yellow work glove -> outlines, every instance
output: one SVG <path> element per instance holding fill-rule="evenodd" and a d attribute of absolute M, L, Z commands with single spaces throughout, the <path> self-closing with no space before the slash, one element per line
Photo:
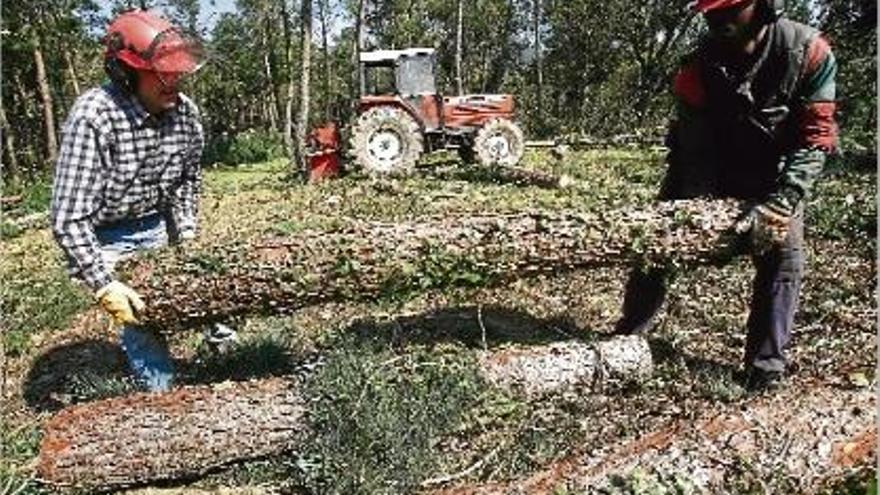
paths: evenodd
<path fill-rule="evenodd" d="M 792 210 L 781 203 L 772 199 L 754 206 L 744 218 L 737 222 L 734 228 L 737 233 L 742 234 L 750 233 L 752 248 L 755 253 L 760 255 L 776 246 L 783 244 L 787 238 L 792 216 Z"/>
<path fill-rule="evenodd" d="M 145 304 L 139 294 L 131 288 L 123 283 L 118 281 L 113 281 L 98 290 L 95 295 L 103 309 L 108 312 L 116 323 L 121 325 L 139 323 L 136 314 L 145 308 Z"/>

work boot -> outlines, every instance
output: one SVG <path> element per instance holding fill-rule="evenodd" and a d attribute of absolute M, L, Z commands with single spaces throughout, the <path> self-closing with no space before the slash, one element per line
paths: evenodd
<path fill-rule="evenodd" d="M 747 391 L 754 394 L 758 394 L 767 391 L 775 391 L 779 389 L 784 385 L 785 379 L 785 374 L 783 371 L 771 370 L 766 370 L 752 366 L 747 369 L 745 376 L 745 387 Z"/>

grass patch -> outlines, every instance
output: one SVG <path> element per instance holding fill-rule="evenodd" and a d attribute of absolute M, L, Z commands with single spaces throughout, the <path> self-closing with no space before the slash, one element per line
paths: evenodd
<path fill-rule="evenodd" d="M 21 425 L 15 425 L 5 419 L 0 426 L 0 494 L 33 495 L 46 493 L 33 478 L 33 477 L 21 467 L 34 458 L 37 454 L 41 437 L 39 424 L 35 422 Z"/>
<path fill-rule="evenodd" d="M 475 404 L 483 386 L 470 359 L 459 352 L 429 352 L 415 347 L 405 354 L 395 352 L 378 340 L 370 344 L 343 343 L 330 353 L 307 389 L 311 399 L 310 420 L 315 433 L 299 460 L 306 486 L 315 493 L 408 493 L 418 488 L 420 482 L 434 474 L 439 464 L 435 447 L 442 439 L 455 431 L 470 408 Z"/>
<path fill-rule="evenodd" d="M 252 378 L 262 378 L 289 373 L 293 370 L 294 358 L 290 352 L 290 346 L 285 338 L 278 334 L 271 333 L 240 336 L 240 341 L 225 352 L 214 352 L 205 344 L 198 347 L 192 366 L 184 372 L 183 380 L 188 383 L 201 383 L 228 380 L 240 381 Z"/>
<path fill-rule="evenodd" d="M 5 348 L 8 354 L 16 356 L 26 353 L 29 347 L 31 335 L 39 331 L 60 329 L 68 325 L 74 315 L 88 307 L 91 301 L 86 292 L 75 285 L 59 265 L 37 265 L 32 252 L 8 253 L 12 256 L 3 261 L 0 271 L 0 310 L 3 326 L 8 330 L 3 334 Z M 40 244 L 32 245 L 35 250 L 40 249 Z M 51 259 L 55 257 L 45 253 Z"/>

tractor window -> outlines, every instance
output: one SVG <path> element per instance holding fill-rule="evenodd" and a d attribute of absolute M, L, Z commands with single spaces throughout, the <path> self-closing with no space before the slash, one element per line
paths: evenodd
<path fill-rule="evenodd" d="M 397 87 L 399 94 L 404 95 L 432 94 L 436 93 L 433 62 L 433 57 L 429 56 L 412 56 L 401 58 L 399 62 Z"/>
<path fill-rule="evenodd" d="M 394 68 L 389 65 L 385 66 L 365 66 L 365 76 L 366 94 L 375 95 L 390 95 L 395 93 L 394 74 Z"/>

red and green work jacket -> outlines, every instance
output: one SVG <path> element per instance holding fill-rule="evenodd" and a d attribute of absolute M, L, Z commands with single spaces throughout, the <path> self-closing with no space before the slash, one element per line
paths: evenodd
<path fill-rule="evenodd" d="M 727 66 L 710 41 L 705 42 L 687 58 L 673 81 L 678 114 L 671 126 L 667 140 L 670 150 L 668 158 L 669 169 L 660 196 L 669 199 L 703 196 L 721 196 L 760 200 L 776 195 L 794 208 L 806 196 L 823 168 L 826 156 L 836 146 L 837 128 L 834 120 L 836 62 L 827 42 L 811 27 L 782 18 L 771 24 L 747 67 L 738 71 Z"/>

